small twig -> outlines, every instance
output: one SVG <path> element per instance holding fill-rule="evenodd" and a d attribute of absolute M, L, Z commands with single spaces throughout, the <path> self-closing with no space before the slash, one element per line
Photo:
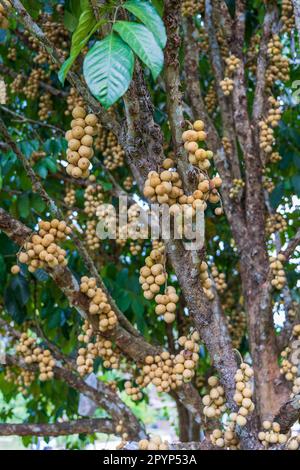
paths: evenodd
<path fill-rule="evenodd" d="M 41 127 L 44 127 L 49 128 L 57 132 L 64 134 L 64 131 L 60 128 L 56 126 L 40 121 L 37 121 L 27 117 L 8 108 L 6 106 L 0 105 L 0 108 L 5 112 L 19 119 L 20 120 L 15 122 L 28 123 L 29 123 L 37 125 Z"/>

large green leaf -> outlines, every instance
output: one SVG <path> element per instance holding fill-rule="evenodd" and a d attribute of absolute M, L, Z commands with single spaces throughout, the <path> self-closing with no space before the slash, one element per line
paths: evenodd
<path fill-rule="evenodd" d="M 162 70 L 164 57 L 162 50 L 156 41 L 152 33 L 143 25 L 132 22 L 122 21 L 117 21 L 114 26 L 113 29 L 119 33 L 121 37 L 133 50 L 137 55 L 151 71 L 153 77 L 155 80 Z"/>
<path fill-rule="evenodd" d="M 131 81 L 134 67 L 134 56 L 131 50 L 123 40 L 117 35 L 112 33 L 100 41 L 96 42 L 86 56 L 84 61 L 83 70 L 85 79 L 92 93 L 106 109 L 117 101 L 127 90 Z"/>
<path fill-rule="evenodd" d="M 142 21 L 145 25 L 153 34 L 155 38 L 161 47 L 164 48 L 166 44 L 167 40 L 164 23 L 158 13 L 154 6 L 148 1 L 142 0 L 127 0 L 122 6 L 135 15 L 138 19 Z"/>
<path fill-rule="evenodd" d="M 81 51 L 88 41 L 91 36 L 99 27 L 105 21 L 103 20 L 98 21 L 100 22 L 96 22 L 93 12 L 92 8 L 88 5 L 84 11 L 81 14 L 79 18 L 78 24 L 73 34 L 71 46 L 70 55 L 62 65 L 58 73 L 59 79 L 63 84 L 65 79 L 65 78 L 72 65 Z"/>

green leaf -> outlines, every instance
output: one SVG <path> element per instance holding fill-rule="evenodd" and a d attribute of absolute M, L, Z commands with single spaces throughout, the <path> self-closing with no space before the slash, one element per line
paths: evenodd
<path fill-rule="evenodd" d="M 68 31 L 73 32 L 76 28 L 78 24 L 78 21 L 75 15 L 74 15 L 70 12 L 67 10 L 65 10 L 64 13 L 64 25 Z"/>
<path fill-rule="evenodd" d="M 43 161 L 39 161 L 35 167 L 36 172 L 37 172 L 42 179 L 44 179 L 46 178 L 48 174 L 48 170 L 47 167 Z"/>
<path fill-rule="evenodd" d="M 167 38 L 164 24 L 162 20 L 154 6 L 148 1 L 142 0 L 129 0 L 122 5 L 122 6 L 130 12 L 134 14 L 138 19 L 142 21 L 147 28 L 152 32 L 159 45 L 163 48 L 166 46 Z"/>
<path fill-rule="evenodd" d="M 51 173 L 56 173 L 57 170 L 56 161 L 55 161 L 49 157 L 46 157 L 44 160 L 44 162 L 48 169 Z"/>
<path fill-rule="evenodd" d="M 81 51 L 88 41 L 91 36 L 105 20 L 101 20 L 97 24 L 94 16 L 92 8 L 87 4 L 85 10 L 81 14 L 79 18 L 78 24 L 72 36 L 72 40 L 70 54 L 69 58 L 64 62 L 60 69 L 58 73 L 59 80 L 64 83 L 65 78 L 72 65 Z"/>
<path fill-rule="evenodd" d="M 107 181 L 101 181 L 100 183 L 104 190 L 107 191 L 111 190 L 113 187 L 112 183 L 111 183 Z"/>
<path fill-rule="evenodd" d="M 124 290 L 123 290 L 120 295 L 116 298 L 116 302 L 121 311 L 124 312 L 128 309 L 131 303 L 131 298 L 128 292 Z"/>
<path fill-rule="evenodd" d="M 6 265 L 5 260 L 2 254 L 0 254 L 0 279 L 2 283 L 5 279 L 6 273 Z"/>
<path fill-rule="evenodd" d="M 23 0 L 22 3 L 25 8 L 30 15 L 33 19 L 37 19 L 39 15 L 42 5 L 40 0 Z"/>
<path fill-rule="evenodd" d="M 292 182 L 296 195 L 299 196 L 300 194 L 300 175 L 294 175 L 292 178 Z"/>
<path fill-rule="evenodd" d="M 122 21 L 117 21 L 114 26 L 113 29 L 119 33 L 121 37 L 133 50 L 137 55 L 151 71 L 153 78 L 156 79 L 163 67 L 163 63 L 164 59 L 162 50 L 156 41 L 152 33 L 143 25 L 132 22 Z"/>
<path fill-rule="evenodd" d="M 164 8 L 164 4 L 163 0 L 152 0 L 152 3 L 155 8 L 161 17 L 163 16 Z"/>
<path fill-rule="evenodd" d="M 270 202 L 273 209 L 276 209 L 280 202 L 284 193 L 284 185 L 281 181 L 275 188 L 270 195 Z"/>
<path fill-rule="evenodd" d="M 42 198 L 37 194 L 32 194 L 31 197 L 31 207 L 36 211 L 39 213 L 44 211 L 46 207 L 46 205 Z"/>
<path fill-rule="evenodd" d="M 28 194 L 24 194 L 18 198 L 17 204 L 19 213 L 22 218 L 27 218 L 30 212 L 30 209 L 29 198 Z"/>
<path fill-rule="evenodd" d="M 85 79 L 92 93 L 100 102 L 105 108 L 109 108 L 113 104 L 127 91 L 132 78 L 134 63 L 134 56 L 131 50 L 118 35 L 112 33 L 100 41 L 96 42 L 86 56 L 84 61 L 83 70 Z"/>
<path fill-rule="evenodd" d="M 10 285 L 13 290 L 18 298 L 18 300 L 22 306 L 26 305 L 29 299 L 30 294 L 29 289 L 29 285 L 26 280 L 25 277 L 19 275 L 13 277 L 11 282 Z"/>

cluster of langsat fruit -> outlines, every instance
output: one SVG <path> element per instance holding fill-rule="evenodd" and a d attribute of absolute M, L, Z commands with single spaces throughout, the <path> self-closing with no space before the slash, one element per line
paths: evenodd
<path fill-rule="evenodd" d="M 66 101 L 67 101 L 67 109 L 66 109 L 64 114 L 66 115 L 70 115 L 75 107 L 79 106 L 80 107 L 84 107 L 84 102 L 83 98 L 79 96 L 75 88 L 71 87 L 70 90 L 69 94 Z"/>
<path fill-rule="evenodd" d="M 291 0 L 282 0 L 281 20 L 283 24 L 282 29 L 283 32 L 291 32 L 292 30 L 295 26 L 295 19 L 293 5 Z"/>
<path fill-rule="evenodd" d="M 212 289 L 213 283 L 211 279 L 209 278 L 208 267 L 207 263 L 204 261 L 202 261 L 199 266 L 199 277 L 204 293 L 208 299 L 209 300 L 213 300 L 214 298 L 214 294 Z"/>
<path fill-rule="evenodd" d="M 276 422 L 272 422 L 267 420 L 262 423 L 263 431 L 258 432 L 258 438 L 266 448 L 270 445 L 277 444 L 284 444 L 286 443 L 288 439 L 287 435 L 280 433 L 280 424 Z"/>
<path fill-rule="evenodd" d="M 90 341 L 93 335 L 93 331 L 92 327 L 86 319 L 82 326 L 82 330 L 77 339 L 81 342 L 85 343 L 88 347 L 81 347 L 78 351 L 77 360 L 76 358 L 77 370 L 79 375 L 83 376 L 93 371 L 94 360 L 97 356 L 97 348 L 95 344 Z"/>
<path fill-rule="evenodd" d="M 7 96 L 6 85 L 3 79 L 1 77 L 0 82 L 0 104 L 6 104 L 7 102 Z"/>
<path fill-rule="evenodd" d="M 117 137 L 110 131 L 108 131 L 101 126 L 100 122 L 97 127 L 97 136 L 95 140 L 95 148 L 101 152 L 104 158 L 103 162 L 106 168 L 112 171 L 116 169 L 124 166 L 124 161 L 125 153 L 123 149 L 118 142 Z"/>
<path fill-rule="evenodd" d="M 233 90 L 234 86 L 234 83 L 232 79 L 228 77 L 225 77 L 222 81 L 221 79 L 220 85 L 224 95 L 227 96 L 229 96 Z"/>
<path fill-rule="evenodd" d="M 82 348 L 79 348 L 77 357 L 76 361 L 77 367 L 77 372 L 78 372 L 80 376 L 84 376 L 93 372 L 94 359 L 97 357 L 97 349 L 94 343 L 88 343 L 86 348 L 80 347 Z"/>
<path fill-rule="evenodd" d="M 173 168 L 174 162 L 168 158 L 163 161 L 163 168 L 169 167 L 160 173 L 153 171 L 149 172 L 148 176 L 145 182 L 144 191 L 143 189 L 144 196 L 148 198 L 152 202 L 157 202 L 161 204 L 165 203 L 171 206 L 176 203 L 179 198 L 183 195 L 182 182 L 179 175 L 177 171 L 169 171 L 171 164 Z"/>
<path fill-rule="evenodd" d="M 283 268 L 283 262 L 285 261 L 285 257 L 284 255 L 279 253 L 278 255 L 274 257 L 270 257 L 270 267 L 273 277 L 273 278 L 271 282 L 272 286 L 278 290 L 281 290 L 286 284 L 286 277 L 285 272 Z"/>
<path fill-rule="evenodd" d="M 262 169 L 262 173 L 263 175 L 262 180 L 263 188 L 266 189 L 267 192 L 270 193 L 274 190 L 275 186 L 275 184 L 270 175 L 270 168 L 266 167 Z"/>
<path fill-rule="evenodd" d="M 282 156 L 277 151 L 273 151 L 268 157 L 268 163 L 276 163 L 282 160 Z"/>
<path fill-rule="evenodd" d="M 225 392 L 223 387 L 219 384 L 219 380 L 217 376 L 212 376 L 208 378 L 208 384 L 210 388 L 209 393 L 203 396 L 202 401 L 204 406 L 203 411 L 204 415 L 208 418 L 219 418 L 226 409 L 226 405 Z"/>
<path fill-rule="evenodd" d="M 29 272 L 33 272 L 40 268 L 48 267 L 53 268 L 59 265 L 67 266 L 66 251 L 61 249 L 57 243 L 64 241 L 71 232 L 71 228 L 63 221 L 59 221 L 58 219 L 53 219 L 51 222 L 47 221 L 39 221 L 39 229 L 38 233 L 34 233 L 29 241 L 25 243 L 22 250 L 18 255 L 18 259 L 20 263 L 27 263 Z"/>
<path fill-rule="evenodd" d="M 183 208 L 187 205 L 191 204 L 193 210 L 192 214 L 194 215 L 195 210 L 198 208 L 201 210 L 206 210 L 207 206 L 207 202 L 214 204 L 216 204 L 221 201 L 220 195 L 218 190 L 222 184 L 222 180 L 218 175 L 210 179 L 201 172 L 198 177 L 198 186 L 192 195 L 189 196 L 183 195 L 179 202 L 182 204 Z M 222 215 L 223 211 L 222 207 L 217 207 L 214 211 L 216 216 Z"/>
<path fill-rule="evenodd" d="M 235 413 L 231 413 L 229 421 L 226 424 L 226 430 L 216 429 L 215 428 L 210 436 L 210 439 L 213 445 L 220 448 L 225 448 L 231 450 L 235 450 L 239 449 L 239 441 L 237 436 L 235 432 L 235 421 L 231 418 L 235 418 Z"/>
<path fill-rule="evenodd" d="M 194 165 L 198 166 L 201 170 L 205 171 L 209 169 L 211 165 L 210 162 L 213 156 L 213 152 L 199 147 L 199 143 L 206 141 L 207 135 L 204 129 L 204 122 L 200 120 L 196 120 L 193 124 L 191 129 L 184 131 L 182 135 L 182 139 L 184 143 L 184 147 L 188 154 L 189 162 Z"/>
<path fill-rule="evenodd" d="M 267 235 L 270 235 L 276 232 L 281 232 L 285 231 L 287 227 L 287 223 L 283 216 L 279 213 L 274 213 L 276 214 L 271 214 L 267 217 L 265 230 Z"/>
<path fill-rule="evenodd" d="M 216 288 L 220 293 L 223 293 L 226 289 L 227 288 L 226 277 L 224 273 L 219 273 L 218 269 L 216 265 L 212 265 L 211 269 L 211 273 L 213 277 Z"/>
<path fill-rule="evenodd" d="M 4 378 L 7 382 L 16 384 L 17 385 L 17 389 L 22 395 L 26 395 L 28 392 L 28 387 L 34 382 L 35 378 L 35 372 L 23 369 L 22 369 L 17 373 L 8 367 L 7 367 L 5 371 L 5 375 Z"/>
<path fill-rule="evenodd" d="M 149 440 L 145 439 L 139 441 L 138 444 L 139 450 L 153 450 L 151 451 L 158 450 L 168 450 L 169 446 L 167 441 L 162 441 L 161 437 L 156 435 L 152 436 Z"/>
<path fill-rule="evenodd" d="M 23 357 L 26 364 L 33 364 L 38 363 L 39 368 L 40 372 L 39 376 L 39 380 L 44 381 L 51 379 L 54 377 L 53 369 L 56 363 L 54 358 L 52 357 L 51 353 L 47 348 L 46 350 L 38 346 L 35 338 L 31 337 L 26 333 L 22 333 L 20 337 L 19 341 L 15 348 L 17 353 Z"/>
<path fill-rule="evenodd" d="M 91 217 L 96 214 L 98 207 L 102 204 L 104 199 L 103 188 L 100 184 L 95 185 L 91 184 L 89 184 L 86 188 L 84 192 L 84 212 L 90 217 Z"/>
<path fill-rule="evenodd" d="M 99 287 L 97 287 L 96 279 L 83 276 L 81 279 L 80 290 L 90 299 L 89 308 L 89 313 L 92 315 L 99 315 L 99 328 L 100 332 L 105 332 L 112 329 L 116 326 L 117 322 L 117 317 L 115 313 L 112 309 L 110 304 L 109 304 L 107 296 L 103 290 Z"/>
<path fill-rule="evenodd" d="M 239 407 L 235 421 L 237 425 L 241 426 L 245 426 L 247 421 L 246 416 L 254 410 L 254 404 L 251 398 L 253 394 L 251 389 L 248 383 L 253 375 L 253 369 L 246 363 L 241 363 L 240 366 L 235 375 L 236 389 L 234 396 L 234 400 Z"/>
<path fill-rule="evenodd" d="M 242 179 L 234 178 L 233 180 L 233 184 L 229 192 L 229 196 L 231 199 L 235 199 L 239 194 L 242 189 L 244 188 L 245 184 L 245 183 Z"/>
<path fill-rule="evenodd" d="M 71 186 L 67 185 L 66 188 L 64 199 L 64 202 L 67 207 L 72 207 L 75 205 L 76 199 L 76 193 L 75 189 Z"/>
<path fill-rule="evenodd" d="M 86 224 L 86 234 L 85 241 L 89 250 L 92 252 L 99 250 L 100 246 L 100 240 L 96 232 L 97 225 L 97 221 L 95 220 L 88 220 Z"/>
<path fill-rule="evenodd" d="M 228 57 L 230 53 L 227 41 L 223 32 L 219 29 L 217 32 L 216 36 L 219 46 L 222 58 L 224 60 Z"/>
<path fill-rule="evenodd" d="M 183 0 L 181 6 L 181 12 L 182 16 L 193 16 L 198 13 L 204 13 L 205 7 L 205 1 L 203 0 Z"/>
<path fill-rule="evenodd" d="M 259 49 L 260 41 L 261 39 L 259 34 L 255 34 L 251 36 L 250 43 L 247 51 L 246 60 L 246 66 L 251 73 L 255 76 L 257 68 L 257 58 Z"/>
<path fill-rule="evenodd" d="M 39 107 L 38 114 L 40 120 L 42 121 L 46 121 L 50 116 L 53 110 L 53 105 L 52 98 L 50 93 L 45 93 L 40 96 L 40 98 L 38 106 Z"/>
<path fill-rule="evenodd" d="M 162 164 L 164 170 L 160 173 L 153 171 L 149 173 L 144 188 L 144 195 L 152 202 L 167 203 L 170 207 L 170 214 L 180 216 L 184 210 L 189 212 L 192 217 L 196 214 L 196 209 L 205 210 L 207 206 L 206 201 L 215 204 L 220 201 L 220 196 L 218 190 L 222 183 L 221 177 L 216 176 L 211 179 L 205 174 L 200 172 L 198 178 L 198 187 L 193 194 L 188 196 L 183 193 L 182 182 L 178 173 L 173 158 L 167 157 Z M 203 130 L 199 131 L 194 129 L 204 129 L 204 123 L 198 120 L 193 124 L 194 128 L 183 132 L 182 136 L 185 148 L 189 153 L 189 159 L 190 163 L 194 164 L 198 162 L 198 166 L 202 171 L 206 171 L 210 165 L 209 159 L 213 156 L 212 152 L 198 147 L 198 140 L 202 141 L 206 138 L 206 134 Z M 220 216 L 223 212 L 221 207 L 220 207 L 215 209 L 215 214 Z"/>
<path fill-rule="evenodd" d="M 133 185 L 133 180 L 132 176 L 127 176 L 123 182 L 123 186 L 126 191 L 130 191 L 132 189 Z"/>
<path fill-rule="evenodd" d="M 42 28 L 47 38 L 51 43 L 56 45 L 56 49 L 58 54 L 62 60 L 65 60 L 67 56 L 68 44 L 68 40 L 69 36 L 68 32 L 62 23 L 53 21 L 51 14 L 43 13 L 41 16 Z M 29 41 L 34 44 L 37 51 L 37 53 L 34 59 L 34 62 L 40 65 L 47 63 L 49 61 L 49 57 L 47 52 L 40 44 L 36 39 L 29 36 Z M 58 65 L 54 63 L 50 62 L 49 65 L 50 70 L 54 70 L 58 69 Z M 63 15 L 61 11 L 58 12 Z"/>
<path fill-rule="evenodd" d="M 298 367 L 300 362 L 299 354 L 298 352 L 299 348 L 298 341 L 300 337 L 300 324 L 296 324 L 293 328 L 292 335 L 292 341 L 290 341 L 290 345 L 285 348 L 281 353 L 281 359 L 282 359 L 280 372 L 284 375 L 286 380 L 293 382 L 293 386 L 292 395 L 293 396 L 300 392 L 300 379 L 298 371 Z"/>
<path fill-rule="evenodd" d="M 222 138 L 222 142 L 226 155 L 230 155 L 232 151 L 232 145 L 229 139 L 230 138 L 224 137 Z"/>
<path fill-rule="evenodd" d="M 216 110 L 218 101 L 215 86 L 215 84 L 213 83 L 209 85 L 206 96 L 205 96 L 204 100 L 208 113 L 211 114 Z"/>
<path fill-rule="evenodd" d="M 142 246 L 139 241 L 133 241 L 135 242 L 130 242 L 129 250 L 130 252 L 133 256 L 137 256 L 142 250 Z"/>
<path fill-rule="evenodd" d="M 232 76 L 239 66 L 240 64 L 240 59 L 235 56 L 236 55 L 231 54 L 230 56 L 225 59 L 226 67 L 225 72 L 225 76 L 228 77 Z"/>
<path fill-rule="evenodd" d="M 126 394 L 129 396 L 130 396 L 131 400 L 136 401 L 138 401 L 142 399 L 143 398 L 143 394 L 141 391 L 139 386 L 134 386 L 131 381 L 126 381 L 124 385 Z"/>
<path fill-rule="evenodd" d="M 260 131 L 260 148 L 267 154 L 273 153 L 272 152 L 272 147 L 275 141 L 273 129 L 264 121 L 260 121 L 259 123 Z"/>
<path fill-rule="evenodd" d="M 282 56 L 281 52 L 283 47 L 281 43 L 278 35 L 274 35 L 269 42 L 267 51 L 269 58 L 269 64 L 266 71 L 266 82 L 269 87 L 273 87 L 272 86 L 276 80 L 285 81 L 289 80 L 289 62 L 287 58 Z"/>
<path fill-rule="evenodd" d="M 199 26 L 198 31 L 198 42 L 201 55 L 203 55 L 203 56 L 209 52 L 209 39 L 208 34 L 204 26 L 202 27 Z"/>
<path fill-rule="evenodd" d="M 186 336 L 178 338 L 178 344 L 183 348 L 175 356 L 166 351 L 154 356 L 148 355 L 141 366 L 141 374 L 135 379 L 136 387 L 130 382 L 127 383 L 126 388 L 127 393 L 130 394 L 133 399 L 137 400 L 141 398 L 141 389 L 147 387 L 150 383 L 154 385 L 158 392 L 169 392 L 179 387 L 184 383 L 190 382 L 195 375 L 195 371 L 199 358 L 198 352 L 199 350 L 199 333 L 195 331 L 187 337 Z"/>
<path fill-rule="evenodd" d="M 191 381 L 195 375 L 195 371 L 199 358 L 199 345 L 200 337 L 197 331 L 195 331 L 188 336 L 182 336 L 178 338 L 178 343 L 182 348 L 178 354 L 174 358 L 174 372 L 176 375 L 176 380 L 181 384 L 182 382 L 187 383 Z"/>
<path fill-rule="evenodd" d="M 98 335 L 96 339 L 96 345 L 98 349 L 98 355 L 102 358 L 103 362 L 103 367 L 105 368 L 116 369 L 119 367 L 120 357 L 120 352 L 117 348 L 113 349 L 113 345 L 112 341 L 109 340 Z"/>
<path fill-rule="evenodd" d="M 8 29 L 9 23 L 7 18 L 8 14 L 8 10 L 11 8 L 11 4 L 8 0 L 4 0 L 5 7 L 1 2 L 0 7 L 0 29 Z"/>
<path fill-rule="evenodd" d="M 243 337 L 245 333 L 247 324 L 246 317 L 244 310 L 239 308 L 231 310 L 230 315 L 226 315 L 226 320 L 232 343 L 233 347 L 237 349 L 240 347 Z"/>
<path fill-rule="evenodd" d="M 92 372 L 93 371 L 94 361 L 97 357 L 101 357 L 103 361 L 103 368 L 117 369 L 119 366 L 119 351 L 113 349 L 113 345 L 111 341 L 98 335 L 97 335 L 95 343 L 89 342 L 92 335 L 90 326 L 83 325 L 83 333 L 78 336 L 79 341 L 83 338 L 85 343 L 87 343 L 87 346 L 79 348 L 76 362 L 77 366 L 77 370 L 80 375 L 83 376 Z M 89 332 L 89 335 L 86 333 Z"/>
<path fill-rule="evenodd" d="M 148 229 L 146 221 L 141 215 L 143 210 L 137 203 L 131 205 L 128 209 L 128 219 L 127 230 L 128 238 L 135 239 L 139 240 L 147 238 L 148 233 Z M 119 227 L 119 232 L 120 234 L 121 227 Z"/>
<path fill-rule="evenodd" d="M 182 384 L 182 381 L 177 379 L 177 377 L 173 370 L 173 359 L 169 352 L 166 351 L 154 357 L 152 356 L 147 356 L 145 359 L 145 363 L 142 369 L 142 376 L 137 378 L 136 383 L 142 387 L 144 387 L 151 383 L 156 386 L 158 392 L 168 392 L 172 389 L 174 389 Z"/>
<path fill-rule="evenodd" d="M 16 94 L 21 92 L 23 90 L 24 82 L 24 78 L 22 74 L 20 73 L 19 73 L 10 84 L 10 90 L 12 94 Z"/>
<path fill-rule="evenodd" d="M 28 78 L 25 86 L 23 85 L 24 86 L 23 91 L 27 99 L 35 100 L 37 98 L 39 87 L 40 81 L 45 80 L 46 78 L 46 73 L 43 69 L 37 68 L 39 69 L 33 69 L 30 74 Z M 24 76 L 23 78 L 23 84 L 24 82 Z"/>
<path fill-rule="evenodd" d="M 68 147 L 66 155 L 68 163 L 66 170 L 67 174 L 68 174 L 75 178 L 88 178 L 90 173 L 89 168 L 90 164 L 90 160 L 93 156 L 94 152 L 92 147 L 93 145 L 93 136 L 95 135 L 97 122 L 97 117 L 93 114 L 87 114 L 87 113 L 84 107 L 76 106 L 72 112 L 73 119 L 71 122 L 71 129 L 66 132 L 65 137 L 68 142 Z"/>
<path fill-rule="evenodd" d="M 266 120 L 266 123 L 270 125 L 273 128 L 277 127 L 281 118 L 282 113 L 280 102 L 276 100 L 273 96 L 268 97 L 268 102 L 271 107 L 269 108 L 268 113 Z"/>
<path fill-rule="evenodd" d="M 96 215 L 98 219 L 98 220 L 102 225 L 104 230 L 108 232 L 109 232 L 115 227 L 117 223 L 117 219 L 114 207 L 112 205 L 108 205 L 102 204 L 97 207 L 96 211 Z"/>
<path fill-rule="evenodd" d="M 176 305 L 179 301 L 179 297 L 176 292 L 176 289 L 172 286 L 168 286 L 165 290 L 164 294 L 157 294 L 155 297 L 156 306 L 155 309 L 155 313 L 159 316 L 163 316 L 165 322 L 170 323 L 174 322 L 175 318 Z"/>
<path fill-rule="evenodd" d="M 167 274 L 165 268 L 165 247 L 163 246 L 159 249 L 152 249 L 149 256 L 146 257 L 145 261 L 145 265 L 140 270 L 140 274 L 139 281 L 142 287 L 144 297 L 149 300 L 153 299 L 159 292 L 161 288 L 166 282 L 167 278 Z"/>

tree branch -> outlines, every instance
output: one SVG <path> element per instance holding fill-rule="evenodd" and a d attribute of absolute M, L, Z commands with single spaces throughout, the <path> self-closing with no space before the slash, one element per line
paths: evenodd
<path fill-rule="evenodd" d="M 21 123 L 28 123 L 51 129 L 52 130 L 59 133 L 64 134 L 64 131 L 60 128 L 42 121 L 38 121 L 28 118 L 22 114 L 16 112 L 11 110 L 8 108 L 2 105 L 0 105 L 0 109 L 3 111 L 20 120 Z"/>
<path fill-rule="evenodd" d="M 300 229 L 299 227 L 295 235 L 292 239 L 290 239 L 287 246 L 285 250 L 282 251 L 287 261 L 290 257 L 291 257 L 296 249 L 300 250 Z"/>
<path fill-rule="evenodd" d="M 21 423 L 15 424 L 11 423 L 5 424 L 0 423 L 0 436 L 8 436 L 12 435 L 21 436 L 52 436 L 52 437 L 65 435 L 80 434 L 92 434 L 97 433 L 116 434 L 115 427 L 110 419 L 100 418 L 96 419 L 80 419 L 68 422 L 52 423 L 48 424 L 42 423 Z"/>
<path fill-rule="evenodd" d="M 282 405 L 277 415 L 273 420 L 280 424 L 280 432 L 287 433 L 293 425 L 300 417 L 300 394 L 293 396 L 293 398 Z"/>
<path fill-rule="evenodd" d="M 266 77 L 266 71 L 268 60 L 267 55 L 268 43 L 271 37 L 272 33 L 272 28 L 275 21 L 277 17 L 277 8 L 275 4 L 271 2 L 267 2 L 267 8 L 264 19 L 262 36 L 259 47 L 259 52 L 257 62 L 256 80 L 256 84 L 253 107 L 252 120 L 253 126 L 258 130 L 258 123 L 262 116 L 264 105 L 264 101 L 265 99 L 264 94 L 266 82 L 265 75 Z"/>
<path fill-rule="evenodd" d="M 137 419 L 131 411 L 112 389 L 102 381 L 97 381 L 97 389 L 89 385 L 81 378 L 67 369 L 56 365 L 53 369 L 54 375 L 56 378 L 68 384 L 72 388 L 83 394 L 90 399 L 97 405 L 105 410 L 112 418 L 116 425 L 121 419 L 129 435 L 134 435 L 141 438 L 141 436 L 145 437 L 145 433 Z M 15 355 L 14 356 L 7 354 L 5 357 L 5 365 L 20 367 L 22 369 L 34 371 L 34 372 L 39 370 L 38 364 L 29 365 Z"/>

